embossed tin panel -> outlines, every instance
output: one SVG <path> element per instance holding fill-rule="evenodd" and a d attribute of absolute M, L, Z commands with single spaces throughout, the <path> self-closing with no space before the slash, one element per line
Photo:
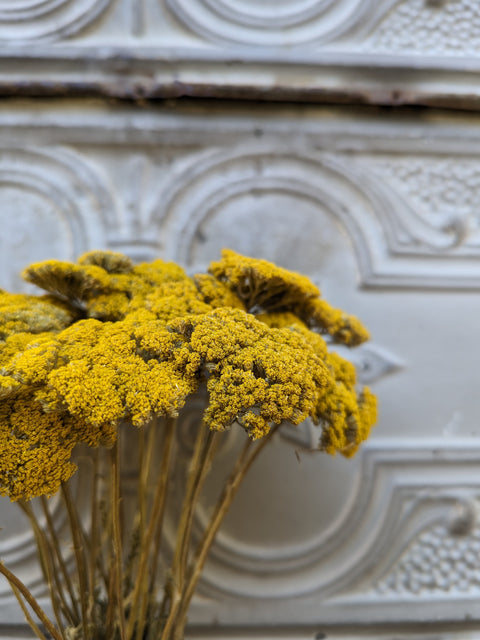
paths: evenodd
<path fill-rule="evenodd" d="M 0 95 L 81 95 L 114 96 L 132 99 L 184 96 L 342 102 L 393 105 L 414 104 L 478 109 L 478 74 L 480 67 L 480 10 L 477 0 L 262 0 L 93 0 L 1 0 L 0 5 Z"/>
<path fill-rule="evenodd" d="M 476 196 L 480 173 L 480 132 L 476 118 L 407 115 L 394 117 L 351 110 L 201 104 L 140 109 L 100 104 L 11 102 L 0 105 L 1 287 L 21 288 L 18 272 L 29 262 L 49 257 L 70 259 L 93 247 L 110 247 L 144 260 L 158 255 L 180 261 L 191 271 L 202 268 L 226 246 L 309 274 L 332 303 L 360 316 L 372 331 L 372 342 L 351 354 L 362 381 L 369 383 L 380 398 L 380 421 L 360 456 L 349 461 L 304 452 L 319 436 L 312 425 L 286 430 L 250 475 L 216 543 L 190 618 L 203 634 L 244 625 L 268 634 L 268 628 L 301 629 L 300 635 L 327 628 L 377 624 L 392 630 L 414 622 L 459 624 L 480 619 L 479 594 L 480 400 L 475 390 L 478 365 L 476 326 L 480 311 L 480 240 Z M 33 544 L 11 504 L 0 502 L 2 520 L 0 555 L 38 592 L 38 573 L 32 561 Z M 21 623 L 21 616 L 5 585 L 0 586 L 0 622 Z M 234 438 L 221 454 L 227 460 L 235 444 Z M 200 526 L 208 499 L 197 514 Z M 210 487 L 221 480 L 221 465 Z"/>

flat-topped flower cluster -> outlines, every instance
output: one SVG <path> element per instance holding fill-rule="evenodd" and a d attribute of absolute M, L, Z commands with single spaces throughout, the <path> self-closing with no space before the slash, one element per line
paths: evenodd
<path fill-rule="evenodd" d="M 311 280 L 262 260 L 251 259 L 225 249 L 221 260 L 211 264 L 208 273 L 189 277 L 178 265 L 160 260 L 135 266 L 125 255 L 94 250 L 81 257 L 77 264 L 55 261 L 34 264 L 24 271 L 25 279 L 48 292 L 41 296 L 0 293 L 0 493 L 14 500 L 52 494 L 76 471 L 71 456 L 76 443 L 110 447 L 116 442 L 118 424 L 127 421 L 139 429 L 156 416 L 175 417 L 189 396 L 205 383 L 209 400 L 203 418 L 211 431 L 223 431 L 238 422 L 253 440 L 264 437 L 274 425 L 285 421 L 297 425 L 308 417 L 321 426 L 320 448 L 331 454 L 338 452 L 350 457 L 367 437 L 376 417 L 376 401 L 367 388 L 357 392 L 354 366 L 327 347 L 330 341 L 355 347 L 369 337 L 359 320 L 329 306 Z"/>

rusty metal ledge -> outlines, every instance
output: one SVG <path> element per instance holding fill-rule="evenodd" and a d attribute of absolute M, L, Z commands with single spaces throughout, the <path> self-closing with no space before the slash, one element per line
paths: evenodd
<path fill-rule="evenodd" d="M 372 105 L 388 107 L 420 106 L 455 110 L 480 111 L 480 58 L 471 60 L 453 59 L 446 60 L 405 58 L 384 58 L 354 55 L 323 55 L 313 59 L 306 56 L 281 59 L 248 57 L 222 51 L 214 53 L 208 52 L 151 49 L 134 51 L 127 49 L 102 47 L 83 49 L 72 47 L 0 50 L 0 97 L 67 97 L 78 98 L 87 97 L 110 98 L 134 102 L 178 98 L 197 98 L 353 105 Z"/>
<path fill-rule="evenodd" d="M 386 107 L 424 107 L 475 112 L 480 111 L 480 95 L 469 93 L 460 94 L 452 92 L 439 93 L 417 90 L 394 89 L 387 91 L 380 88 L 350 89 L 334 89 L 326 87 L 294 87 L 281 85 L 261 87 L 255 85 L 221 84 L 173 81 L 165 83 L 132 78 L 130 82 L 121 77 L 117 80 L 95 81 L 71 80 L 64 81 L 8 80 L 0 80 L 0 98 L 60 98 L 110 98 L 135 102 L 188 98 L 273 102 L 289 102 L 315 104 L 362 105 Z"/>

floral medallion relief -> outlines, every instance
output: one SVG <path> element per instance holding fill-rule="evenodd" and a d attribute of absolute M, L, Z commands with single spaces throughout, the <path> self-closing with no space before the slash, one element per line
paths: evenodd
<path fill-rule="evenodd" d="M 478 558 L 480 547 L 479 496 L 465 488 L 456 495 L 444 495 L 436 502 L 437 512 L 430 522 L 416 534 L 375 583 L 374 590 L 379 598 L 416 596 L 430 597 L 455 592 L 462 594 L 478 595 L 480 591 L 480 574 L 478 566 Z M 443 502 L 443 509 L 438 508 Z"/>

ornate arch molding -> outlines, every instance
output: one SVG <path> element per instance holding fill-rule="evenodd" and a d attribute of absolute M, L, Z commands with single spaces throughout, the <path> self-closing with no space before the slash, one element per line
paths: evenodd
<path fill-rule="evenodd" d="M 79 32 L 99 18 L 111 3 L 113 0 L 26 0 L 22 2 L 13 2 L 9 0 L 0 0 L 0 45 L 20 45 L 61 40 L 69 37 Z"/>
<path fill-rule="evenodd" d="M 220 535 L 204 574 L 203 591 L 208 596 L 275 601 L 279 602 L 292 597 L 316 597 L 327 604 L 369 603 L 417 599 L 419 607 L 438 602 L 447 594 L 468 598 L 478 595 L 480 584 L 474 560 L 469 567 L 455 567 L 455 559 L 458 555 L 476 558 L 480 539 L 480 483 L 475 480 L 479 456 L 478 447 L 459 442 L 447 449 L 432 449 L 431 444 L 417 445 L 393 442 L 389 444 L 370 444 L 364 448 L 360 468 L 344 510 L 331 526 L 317 537 L 293 548 L 279 547 L 265 547 L 263 557 L 260 549 L 252 549 Z M 450 564 L 450 572 L 440 577 L 434 573 L 422 573 L 419 563 L 438 565 L 439 557 L 430 558 L 430 547 L 440 542 L 443 548 L 440 559 Z M 422 576 L 427 579 L 422 583 L 417 577 Z"/>
<path fill-rule="evenodd" d="M 463 285 L 473 288 L 480 287 L 480 274 L 465 268 L 471 257 L 463 254 L 462 243 L 466 230 L 462 220 L 441 220 L 436 226 L 426 221 L 408 204 L 403 195 L 352 155 L 301 151 L 283 146 L 239 146 L 229 150 L 205 152 L 190 158 L 188 166 L 172 174 L 169 186 L 162 194 L 151 212 L 150 225 L 162 240 L 166 255 L 185 264 L 194 264 L 194 247 L 202 238 L 202 226 L 222 214 L 223 209 L 237 198 L 258 194 L 287 195 L 297 201 L 306 200 L 329 215 L 333 224 L 340 226 L 349 238 L 356 260 L 360 286 L 419 287 L 451 286 L 461 280 Z"/>
<path fill-rule="evenodd" d="M 286 0 L 274 3 L 247 2 L 238 0 L 166 0 L 167 6 L 180 21 L 194 32 L 208 40 L 222 44 L 255 46 L 262 48 L 319 46 L 340 40 L 343 36 L 353 35 L 358 37 L 367 33 L 378 23 L 399 0 L 386 0 L 380 10 L 375 0 Z"/>
<path fill-rule="evenodd" d="M 2 265 L 3 285 L 9 288 L 18 288 L 21 284 L 16 272 L 23 265 L 52 256 L 62 259 L 76 259 L 79 255 L 93 246 L 105 246 L 107 229 L 116 229 L 118 225 L 113 198 L 103 182 L 89 163 L 79 154 L 62 147 L 45 148 L 2 146 L 0 156 L 0 190 L 4 199 L 4 212 L 2 218 L 2 233 L 0 237 L 0 259 L 6 263 Z"/>

